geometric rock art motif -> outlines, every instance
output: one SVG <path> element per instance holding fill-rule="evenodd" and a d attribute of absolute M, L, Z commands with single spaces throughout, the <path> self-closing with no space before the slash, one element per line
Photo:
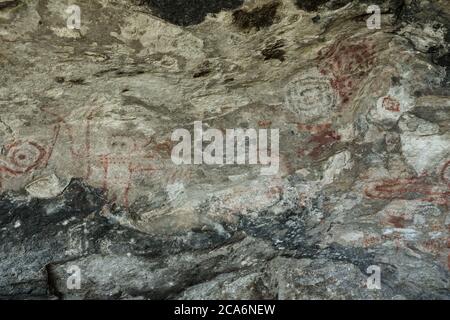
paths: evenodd
<path fill-rule="evenodd" d="M 62 116 L 45 108 L 41 110 L 53 116 L 57 120 L 58 135 L 55 144 L 66 150 L 66 157 L 79 167 L 77 177 L 83 178 L 91 185 L 102 188 L 108 196 L 109 200 L 128 207 L 135 198 L 130 199 L 130 195 L 138 182 L 157 185 L 169 184 L 185 177 L 183 166 L 176 166 L 172 163 L 167 143 L 155 143 L 152 138 L 141 135 L 134 136 L 96 119 L 95 115 L 102 108 L 99 106 L 88 108 L 83 120 L 68 120 L 69 116 Z M 64 142 L 57 144 L 64 135 Z"/>
<path fill-rule="evenodd" d="M 333 111 L 336 101 L 335 95 L 327 78 L 318 76 L 310 76 L 299 79 L 297 79 L 289 83 L 286 89 L 285 100 L 287 108 L 296 114 L 303 121 L 311 121 L 318 120 L 329 115 Z"/>

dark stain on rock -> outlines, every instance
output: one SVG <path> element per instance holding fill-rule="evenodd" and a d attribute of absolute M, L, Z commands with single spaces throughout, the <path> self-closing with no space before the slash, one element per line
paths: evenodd
<path fill-rule="evenodd" d="M 61 76 L 58 76 L 53 79 L 58 83 L 60 83 L 60 84 L 65 82 L 65 78 Z"/>
<path fill-rule="evenodd" d="M 74 257 L 65 254 L 70 231 L 76 226 L 81 224 L 87 216 L 101 208 L 104 203 L 101 191 L 88 187 L 79 180 L 73 180 L 61 196 L 51 199 L 34 199 L 29 200 L 16 194 L 5 193 L 0 196 L 0 230 L 0 254 L 2 258 L 2 264 L 0 264 L 0 299 L 6 297 L 49 298 L 51 287 L 51 279 L 42 271 L 49 262 L 67 259 Z M 76 234 L 82 236 L 82 230 Z"/>
<path fill-rule="evenodd" d="M 355 247 L 345 247 L 337 243 L 331 243 L 328 247 L 320 251 L 317 255 L 334 261 L 350 263 L 358 267 L 364 274 L 370 265 L 378 264 L 375 261 L 375 255 L 373 252 L 369 252 L 367 249 Z"/>
<path fill-rule="evenodd" d="M 102 191 L 89 187 L 79 180 L 74 179 L 66 189 L 62 195 L 53 199 L 38 199 L 34 198 L 27 202 L 20 202 L 14 199 L 14 197 L 4 194 L 0 196 L 0 227 L 9 227 L 16 221 L 22 221 L 21 227 L 10 234 L 10 236 L 15 237 L 30 236 L 36 239 L 44 230 L 46 234 L 41 234 L 44 238 L 52 234 L 52 230 L 57 230 L 56 224 L 75 216 L 77 221 L 79 221 L 91 213 L 100 209 L 104 204 Z M 48 213 L 50 207 L 58 208 L 56 213 L 56 211 L 51 214 Z M 0 236 L 0 240 L 8 233 L 6 232 Z M 14 231 L 14 228 L 9 229 Z"/>
<path fill-rule="evenodd" d="M 196 25 L 204 21 L 205 17 L 210 13 L 218 13 L 224 10 L 232 10 L 238 8 L 243 4 L 243 0 L 141 0 L 139 4 L 149 6 L 160 18 L 177 25 L 182 26 Z"/>
<path fill-rule="evenodd" d="M 450 53 L 448 53 L 436 59 L 436 64 L 437 64 L 443 67 L 450 68 Z"/>
<path fill-rule="evenodd" d="M 136 69 L 132 70 L 119 70 L 115 72 L 115 76 L 120 77 L 131 77 L 143 74 L 145 73 L 145 70 L 139 69 Z"/>
<path fill-rule="evenodd" d="M 70 261 L 76 265 L 78 260 L 91 255 L 103 254 L 102 243 L 109 243 L 109 249 L 113 255 L 129 255 L 150 258 L 176 254 L 184 251 L 205 250 L 220 246 L 230 240 L 214 231 L 189 232 L 189 237 L 178 240 L 178 237 L 154 236 L 114 223 L 115 219 L 111 219 L 100 214 L 105 206 L 110 207 L 111 217 L 121 215 L 121 210 L 112 209 L 102 190 L 91 187 L 79 179 L 73 179 L 69 185 L 60 196 L 50 199 L 30 199 L 20 192 L 6 192 L 0 195 L 0 255 L 2 259 L 0 266 L 0 299 L 50 299 L 63 297 L 55 283 L 65 283 L 66 279 L 59 278 L 55 271 L 56 267 Z M 97 283 L 86 284 L 88 289 Z"/>
<path fill-rule="evenodd" d="M 82 78 L 74 78 L 76 79 L 72 79 L 68 80 L 68 82 L 74 85 L 85 85 L 86 83 L 84 79 Z"/>
<path fill-rule="evenodd" d="M 432 25 L 434 29 L 443 28 L 446 30 L 445 39 L 446 43 L 450 42 L 450 15 L 445 11 L 435 2 L 426 2 L 418 0 L 411 0 L 407 5 L 405 0 L 390 0 L 389 5 L 389 12 L 393 12 L 398 22 L 402 22 L 418 24 L 423 26 L 427 24 Z"/>
<path fill-rule="evenodd" d="M 285 50 L 281 49 L 285 46 L 285 42 L 282 38 L 274 43 L 269 45 L 261 52 L 264 57 L 264 60 L 277 59 L 280 61 L 284 61 L 285 59 L 284 54 L 285 56 Z"/>
<path fill-rule="evenodd" d="M 276 17 L 277 11 L 280 4 L 279 2 L 273 2 L 254 9 L 249 11 L 241 9 L 237 10 L 233 13 L 233 20 L 235 25 L 242 29 L 246 30 L 254 28 L 258 30 L 271 26 L 273 24 Z"/>
<path fill-rule="evenodd" d="M 210 72 L 210 70 L 205 69 L 203 70 L 199 70 L 199 71 L 194 73 L 193 78 L 198 78 L 208 75 Z"/>
<path fill-rule="evenodd" d="M 328 2 L 328 0 L 296 0 L 296 4 L 299 9 L 310 12 L 311 11 L 317 11 L 320 6 Z"/>
<path fill-rule="evenodd" d="M 319 11 L 320 7 L 324 5 L 324 9 L 332 10 L 336 10 L 352 2 L 352 0 L 295 0 L 296 6 L 300 9 L 309 12 L 314 12 Z M 389 8 L 388 11 L 390 13 L 396 13 L 397 8 L 401 6 L 404 2 L 404 0 L 358 0 L 359 4 L 386 6 Z"/>
<path fill-rule="evenodd" d="M 11 0 L 9 1 L 1 1 L 0 4 L 0 10 L 5 8 L 16 7 L 19 3 L 19 1 L 17 0 Z"/>
<path fill-rule="evenodd" d="M 444 86 L 450 86 L 450 53 L 448 53 L 436 59 L 435 63 L 446 68 L 446 77 L 444 81 Z"/>
<path fill-rule="evenodd" d="M 307 241 L 305 221 L 304 220 L 306 209 L 302 208 L 298 208 L 295 210 L 287 210 L 275 218 L 269 214 L 260 216 L 255 219 L 253 219 L 245 215 L 240 216 L 238 230 L 253 237 L 263 239 L 271 243 L 277 249 L 301 250 L 303 254 L 310 251 Z"/>
<path fill-rule="evenodd" d="M 397 86 L 401 85 L 401 78 L 396 76 L 392 76 L 391 78 L 391 82 L 392 86 Z"/>
<path fill-rule="evenodd" d="M 390 216 L 388 219 L 388 223 L 389 223 L 395 227 L 398 228 L 403 228 L 405 227 L 406 219 L 404 217 L 398 216 Z"/>
<path fill-rule="evenodd" d="M 210 67 L 210 65 L 208 61 L 205 62 L 199 66 L 198 70 L 193 74 L 193 78 L 199 78 L 207 75 L 211 72 Z"/>

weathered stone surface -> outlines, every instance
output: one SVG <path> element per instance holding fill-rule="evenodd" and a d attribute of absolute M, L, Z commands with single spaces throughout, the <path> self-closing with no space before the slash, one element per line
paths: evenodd
<path fill-rule="evenodd" d="M 55 0 L 0 1 L 0 298 L 91 299 L 450 299 L 449 275 L 450 261 L 450 82 L 449 77 L 450 4 L 445 1 L 394 0 L 386 1 L 215 0 L 187 1 L 80 0 L 72 3 L 81 7 L 81 29 L 67 28 L 67 3 Z M 173 130 L 186 129 L 193 134 L 195 121 L 202 121 L 204 128 L 228 129 L 233 128 L 280 129 L 280 166 L 276 175 L 260 175 L 261 165 L 177 165 L 171 160 Z M 367 28 L 367 6 L 380 5 L 381 29 Z M 368 268 L 375 265 L 381 269 L 381 290 L 367 288 Z M 68 270 L 75 266 L 81 271 L 81 286 L 77 290 L 67 286 Z"/>

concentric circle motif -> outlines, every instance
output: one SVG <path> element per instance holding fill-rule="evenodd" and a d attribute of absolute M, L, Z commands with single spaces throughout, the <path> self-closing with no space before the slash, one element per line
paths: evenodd
<path fill-rule="evenodd" d="M 304 119 L 311 119 L 325 115 L 328 115 L 334 111 L 336 101 L 334 93 L 328 80 L 324 79 L 310 77 L 308 78 L 300 79 L 290 83 L 286 89 L 286 93 L 285 100 L 287 108 L 292 111 L 300 117 Z"/>
<path fill-rule="evenodd" d="M 27 141 L 23 142 L 17 142 L 9 146 L 7 150 L 7 158 L 12 170 L 16 173 L 25 173 L 36 167 L 41 163 L 45 156 L 46 152 L 44 148 L 36 143 Z"/>

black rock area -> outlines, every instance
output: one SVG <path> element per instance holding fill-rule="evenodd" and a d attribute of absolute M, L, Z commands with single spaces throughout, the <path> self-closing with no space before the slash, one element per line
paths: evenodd
<path fill-rule="evenodd" d="M 296 0 L 296 5 L 301 9 L 307 11 L 317 11 L 320 6 L 328 2 L 328 0 Z"/>
<path fill-rule="evenodd" d="M 141 3 L 149 6 L 161 18 L 170 22 L 171 23 L 182 26 L 187 26 L 201 23 L 209 13 L 217 13 L 223 10 L 230 10 L 238 8 L 243 4 L 244 0 L 143 0 Z"/>
<path fill-rule="evenodd" d="M 98 214 L 106 204 L 104 195 L 101 190 L 90 187 L 79 179 L 73 179 L 69 185 L 61 195 L 53 199 L 42 199 L 30 198 L 24 194 L 12 193 L 3 193 L 0 197 L 0 251 L 2 255 L 2 264 L 0 264 L 0 299 L 43 299 L 62 298 L 61 287 L 65 285 L 55 276 L 55 272 L 68 263 L 74 263 L 89 256 L 105 254 L 104 243 L 109 243 L 108 252 L 113 255 L 124 255 L 128 254 L 145 259 L 152 259 L 189 251 L 210 249 L 228 243 L 228 240 L 214 233 L 202 232 L 192 232 L 188 240 L 178 241 L 176 239 L 150 235 L 125 227 L 114 222 L 120 211 L 114 212 L 107 218 Z"/>
<path fill-rule="evenodd" d="M 259 29 L 271 26 L 276 18 L 277 11 L 280 3 L 276 1 L 267 4 L 249 11 L 245 10 L 236 10 L 233 14 L 234 23 L 241 29 L 249 29 L 254 28 Z"/>

